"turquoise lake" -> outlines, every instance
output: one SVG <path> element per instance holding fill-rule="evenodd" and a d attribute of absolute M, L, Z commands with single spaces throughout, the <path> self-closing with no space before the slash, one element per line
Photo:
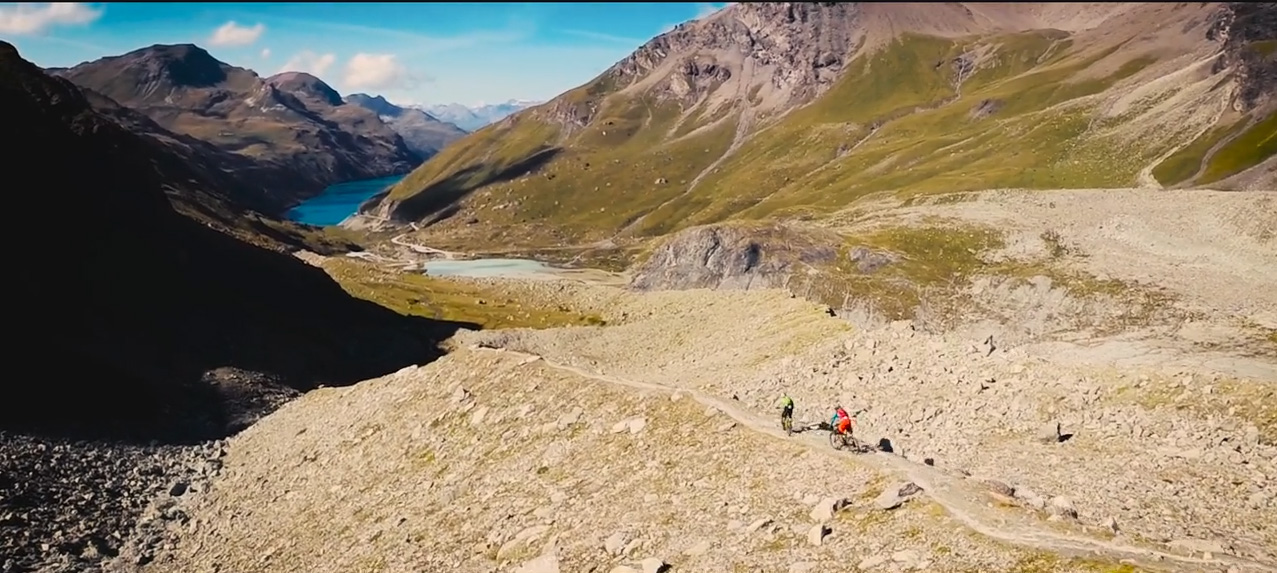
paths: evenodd
<path fill-rule="evenodd" d="M 382 178 L 354 181 L 331 185 L 318 195 L 303 202 L 287 212 L 286 216 L 289 220 L 319 226 L 327 226 L 336 225 L 357 211 L 358 207 L 366 200 L 403 179 L 405 175 L 397 175 Z"/>

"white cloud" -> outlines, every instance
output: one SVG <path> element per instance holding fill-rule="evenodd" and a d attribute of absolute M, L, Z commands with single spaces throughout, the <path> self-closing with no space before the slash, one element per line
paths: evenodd
<path fill-rule="evenodd" d="M 317 54 L 308 50 L 305 50 L 293 56 L 281 67 L 280 72 L 296 71 L 309 73 L 316 76 L 321 76 L 325 74 L 331 66 L 335 63 L 336 59 L 335 55 L 331 53 L 323 54 Z"/>
<path fill-rule="evenodd" d="M 417 77 L 404 67 L 393 54 L 377 54 L 357 53 L 346 64 L 343 83 L 345 87 L 352 89 L 382 90 L 407 88 L 416 83 Z"/>
<path fill-rule="evenodd" d="M 559 31 L 565 34 L 576 36 L 592 40 L 622 44 L 628 45 L 636 47 L 643 44 L 648 40 L 642 40 L 635 38 L 614 35 L 603 33 L 584 30 L 572 29 L 563 29 Z"/>
<path fill-rule="evenodd" d="M 233 21 L 228 21 L 214 31 L 208 42 L 214 46 L 246 46 L 255 43 L 265 31 L 265 26 L 260 23 L 250 26 L 242 26 Z"/>
<path fill-rule="evenodd" d="M 260 57 L 263 59 L 269 59 L 271 55 L 271 51 L 269 48 L 265 48 L 260 52 Z"/>
<path fill-rule="evenodd" d="M 103 10 L 94 8 L 86 3 L 65 2 L 61 3 L 19 3 L 15 5 L 0 7 L 0 33 L 20 35 L 41 33 L 51 27 L 65 25 L 82 25 L 91 23 L 101 17 Z"/>
<path fill-rule="evenodd" d="M 697 12 L 695 19 L 701 19 L 734 4 L 733 2 L 723 3 L 706 3 L 702 2 L 697 4 Z"/>

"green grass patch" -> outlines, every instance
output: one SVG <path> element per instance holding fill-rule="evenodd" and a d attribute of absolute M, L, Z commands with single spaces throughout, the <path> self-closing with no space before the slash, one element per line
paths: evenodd
<path fill-rule="evenodd" d="M 1221 180 L 1258 164 L 1277 153 L 1277 112 L 1270 115 L 1252 125 L 1239 135 L 1218 149 L 1208 160 L 1199 182 L 1205 184 Z"/>
<path fill-rule="evenodd" d="M 1232 124 L 1213 127 L 1154 167 L 1152 173 L 1159 183 L 1170 186 L 1179 184 L 1188 180 L 1199 172 L 1203 160 L 1209 151 L 1226 138 L 1234 134 L 1245 125 L 1245 121 L 1239 121 Z"/>
<path fill-rule="evenodd" d="M 1277 53 L 1277 40 L 1263 40 L 1250 43 L 1247 47 L 1247 50 L 1264 57 L 1270 56 Z"/>

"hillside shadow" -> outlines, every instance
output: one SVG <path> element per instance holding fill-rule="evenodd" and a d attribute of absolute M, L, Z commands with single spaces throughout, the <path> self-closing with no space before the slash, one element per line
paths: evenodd
<path fill-rule="evenodd" d="M 60 438 L 171 443 L 186 443 L 222 438 L 234 433 L 280 404 L 274 397 L 325 386 L 339 387 L 391 373 L 406 366 L 426 364 L 444 355 L 438 344 L 462 328 L 479 329 L 479 324 L 404 316 L 373 303 L 351 297 L 325 273 L 288 255 L 252 247 L 212 230 L 175 220 L 162 245 L 182 245 L 176 249 L 139 247 L 132 236 L 105 240 L 78 265 L 57 270 L 35 263 L 17 273 L 20 299 L 30 308 L 46 310 L 10 323 L 23 337 L 11 347 L 17 358 L 15 371 L 31 377 L 10 379 L 0 411 L 0 429 Z M 231 374 L 210 378 L 209 371 L 223 371 Z M 108 255 L 131 251 L 131 258 Z"/>
<path fill-rule="evenodd" d="M 295 394 L 321 386 L 341 386 L 431 361 L 443 354 L 438 344 L 459 329 L 479 325 L 408 317 L 350 296 L 322 270 L 287 254 L 246 244 L 175 211 L 169 197 L 227 196 L 232 184 L 178 152 L 93 111 L 87 98 L 67 81 L 51 78 L 20 57 L 12 46 L 0 41 L 0 120 L 9 128 L 0 133 L 7 151 L 1 156 L 9 178 L 31 182 L 12 196 L 15 211 L 44 215 L 16 218 L 4 227 L 12 249 L 5 261 L 7 374 L 0 382 L 0 430 L 55 437 L 96 440 L 184 443 L 228 436 Z"/>
<path fill-rule="evenodd" d="M 399 222 L 418 221 L 429 218 L 437 221 L 448 217 L 443 216 L 450 208 L 455 212 L 458 203 L 481 186 L 510 181 L 536 171 L 547 164 L 562 152 L 562 148 L 553 147 L 543 149 L 488 176 L 481 175 L 492 167 L 488 165 L 473 165 L 458 171 L 444 180 L 429 186 L 412 196 L 405 199 L 396 207 L 393 217 Z"/>

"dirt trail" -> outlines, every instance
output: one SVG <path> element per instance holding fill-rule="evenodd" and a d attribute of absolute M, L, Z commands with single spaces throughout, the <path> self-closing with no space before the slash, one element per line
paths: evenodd
<path fill-rule="evenodd" d="M 970 529 L 988 537 L 1008 543 L 1075 557 L 1094 558 L 1098 556 L 1135 564 L 1149 569 L 1171 571 L 1201 571 L 1206 567 L 1228 568 L 1233 567 L 1243 571 L 1277 571 L 1268 565 L 1232 556 L 1207 554 L 1207 558 L 1188 557 L 1161 551 L 1055 531 L 1021 520 L 1011 521 L 1007 515 L 999 515 L 979 502 L 983 495 L 962 479 L 946 474 L 942 470 L 913 462 L 901 456 L 881 452 L 871 455 L 861 455 L 856 458 L 880 472 L 913 482 L 922 488 L 930 498 Z M 572 366 L 552 362 L 538 355 L 508 350 L 474 347 L 475 351 L 500 353 L 522 357 L 520 366 L 540 361 L 551 367 L 589 379 L 642 390 L 676 393 L 690 397 L 702 404 L 719 410 L 750 430 L 782 440 L 797 441 L 814 452 L 829 456 L 854 455 L 831 450 L 823 439 L 815 436 L 796 435 L 788 438 L 774 425 L 727 402 L 688 388 L 678 388 L 589 372 Z"/>

